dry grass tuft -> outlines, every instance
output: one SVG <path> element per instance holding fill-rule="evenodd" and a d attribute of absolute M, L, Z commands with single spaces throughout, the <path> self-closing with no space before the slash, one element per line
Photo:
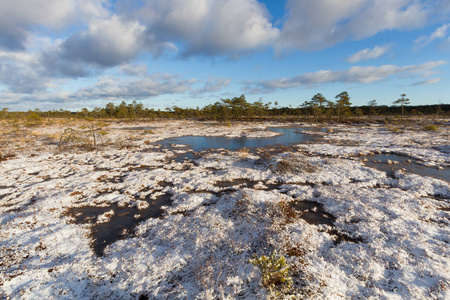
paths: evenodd
<path fill-rule="evenodd" d="M 247 158 L 250 154 L 249 150 L 247 149 L 249 148 L 242 148 L 237 151 L 240 158 Z"/>
<path fill-rule="evenodd" d="M 318 167 L 310 162 L 306 159 L 302 157 L 295 155 L 289 155 L 282 158 L 275 167 L 271 168 L 273 172 L 281 174 L 290 173 L 294 174 L 313 173 L 318 171 L 319 169 Z"/>
<path fill-rule="evenodd" d="M 83 131 L 79 131 L 71 128 L 66 128 L 60 137 L 59 144 L 59 151 L 67 151 L 78 150 L 91 151 L 99 149 L 99 147 L 103 146 L 103 136 L 102 132 L 97 129 L 89 128 Z"/>
<path fill-rule="evenodd" d="M 280 213 L 283 218 L 284 219 L 282 223 L 285 224 L 293 223 L 299 219 L 299 213 L 293 208 L 284 200 L 283 200 L 279 202 L 278 203 L 278 208 Z"/>

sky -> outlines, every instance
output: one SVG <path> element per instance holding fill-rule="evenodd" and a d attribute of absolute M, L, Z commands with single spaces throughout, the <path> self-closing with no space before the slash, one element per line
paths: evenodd
<path fill-rule="evenodd" d="M 0 108 L 12 110 L 78 110 L 85 108 L 103 107 L 110 102 L 115 103 L 137 101 L 150 108 L 163 109 L 170 107 L 202 107 L 224 99 L 245 95 L 248 101 L 278 102 L 279 106 L 297 107 L 320 92 L 332 102 L 339 93 L 347 91 L 354 106 L 365 105 L 374 98 L 378 105 L 391 105 L 405 92 L 412 105 L 450 104 L 450 0 L 444 0 L 142 0 L 0 0 Z"/>

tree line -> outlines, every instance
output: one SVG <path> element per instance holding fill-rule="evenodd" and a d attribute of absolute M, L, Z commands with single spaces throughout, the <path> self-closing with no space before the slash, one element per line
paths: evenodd
<path fill-rule="evenodd" d="M 226 99 L 221 99 L 212 104 L 207 105 L 202 108 L 183 108 L 176 106 L 168 107 L 163 110 L 144 107 L 142 103 L 134 101 L 128 104 L 124 101 L 117 105 L 111 102 L 102 108 L 95 108 L 91 110 L 84 108 L 76 112 L 72 112 L 62 109 L 58 110 L 42 111 L 37 109 L 26 112 L 11 112 L 6 108 L 0 111 L 0 119 L 27 118 L 33 120 L 40 118 L 83 118 L 100 119 L 104 118 L 133 119 L 143 118 L 148 119 L 162 119 L 166 118 L 185 119 L 191 118 L 203 120 L 231 121 L 244 120 L 257 120 L 264 119 L 300 117 L 318 120 L 334 120 L 339 122 L 352 117 L 368 116 L 372 118 L 377 116 L 398 115 L 402 117 L 406 115 L 427 115 L 450 116 L 450 104 L 411 106 L 407 106 L 411 103 L 404 93 L 390 106 L 385 105 L 379 106 L 375 99 L 370 101 L 365 106 L 352 106 L 348 92 L 344 91 L 335 97 L 334 101 L 326 99 L 320 92 L 297 107 L 280 107 L 277 101 L 265 103 L 261 99 L 252 103 L 246 100 L 245 95 Z"/>

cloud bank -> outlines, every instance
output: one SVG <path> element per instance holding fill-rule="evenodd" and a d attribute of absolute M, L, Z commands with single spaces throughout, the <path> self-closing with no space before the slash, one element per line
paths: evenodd
<path fill-rule="evenodd" d="M 321 84 L 330 83 L 368 83 L 385 80 L 392 76 L 396 75 L 409 76 L 420 76 L 424 77 L 435 73 L 434 69 L 447 63 L 446 61 L 432 61 L 417 65 L 399 66 L 391 65 L 383 65 L 378 67 L 372 66 L 363 67 L 359 66 L 355 66 L 345 71 L 329 70 L 322 70 L 312 73 L 306 73 L 290 78 L 282 78 L 278 79 L 244 82 L 245 89 L 251 93 L 270 92 L 278 90 L 317 86 Z M 436 81 L 430 81 L 427 83 L 436 83 Z"/>
<path fill-rule="evenodd" d="M 288 0 L 287 7 L 289 12 L 280 34 L 276 47 L 279 52 L 288 49 L 297 49 L 307 51 L 324 49 L 346 40 L 357 40 L 369 37 L 387 30 L 408 30 L 420 28 L 426 24 L 429 18 L 433 15 L 438 6 L 443 5 L 440 1 L 435 2 L 411 0 L 356 0 L 352 1 L 340 0 L 318 0 L 312 1 Z"/>

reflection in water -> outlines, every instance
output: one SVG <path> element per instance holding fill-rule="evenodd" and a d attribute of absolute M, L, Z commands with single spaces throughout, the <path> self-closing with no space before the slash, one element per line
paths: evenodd
<path fill-rule="evenodd" d="M 270 131 L 281 133 L 282 135 L 271 137 L 258 138 L 238 137 L 228 137 L 206 136 L 185 136 L 167 139 L 159 142 L 158 143 L 164 146 L 169 146 L 172 144 L 183 144 L 188 145 L 195 151 L 201 151 L 207 149 L 223 148 L 229 150 L 235 150 L 243 148 L 265 147 L 271 145 L 289 145 L 297 143 L 311 142 L 320 140 L 320 136 L 309 133 L 303 132 L 305 130 L 310 130 L 313 128 L 288 128 L 269 128 Z M 322 131 L 322 129 L 317 129 L 314 131 Z"/>
<path fill-rule="evenodd" d="M 400 155 L 396 154 L 380 154 L 378 155 L 368 156 L 368 161 L 364 163 L 368 166 L 387 173 L 389 176 L 393 176 L 394 172 L 398 170 L 403 170 L 408 173 L 416 174 L 422 176 L 426 176 L 450 182 L 450 168 L 439 169 L 435 167 L 430 167 L 417 163 L 417 161 L 407 156 Z M 388 160 L 398 162 L 398 164 L 388 164 Z"/>

